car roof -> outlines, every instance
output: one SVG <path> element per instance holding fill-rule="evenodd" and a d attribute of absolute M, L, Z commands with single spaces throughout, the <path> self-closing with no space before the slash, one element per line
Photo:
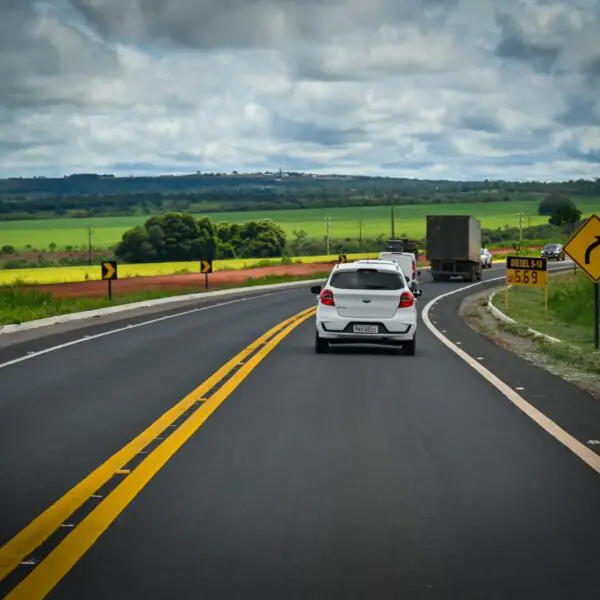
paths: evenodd
<path fill-rule="evenodd" d="M 380 256 L 385 255 L 391 255 L 402 256 L 416 260 L 414 253 L 410 252 L 402 252 L 388 251 L 384 251 L 380 253 Z"/>
<path fill-rule="evenodd" d="M 334 271 L 354 271 L 360 268 L 371 266 L 376 268 L 379 270 L 383 270 L 402 274 L 400 267 L 394 261 L 390 261 L 373 259 L 368 259 L 366 260 L 357 260 L 353 262 L 336 264 L 334 267 Z"/>

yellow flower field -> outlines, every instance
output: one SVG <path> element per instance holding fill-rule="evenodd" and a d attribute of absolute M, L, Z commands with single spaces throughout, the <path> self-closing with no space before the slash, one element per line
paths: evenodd
<path fill-rule="evenodd" d="M 0 270 L 0 285 L 8 285 L 16 283 L 43 284 L 80 282 L 88 280 L 99 280 L 101 276 L 100 264 L 91 266 L 73 266 Z M 143 264 L 120 264 L 118 268 L 119 278 L 165 275 L 199 272 L 199 263 L 195 261 L 188 262 L 151 263 Z M 277 266 L 283 264 L 281 259 L 235 259 L 231 260 L 217 260 L 212 264 L 215 271 L 248 269 L 259 266 Z M 322 255 L 318 256 L 294 258 L 291 260 L 304 263 L 325 262 L 337 260 L 337 255 Z M 377 253 L 369 254 L 348 254 L 349 259 L 377 257 Z"/>

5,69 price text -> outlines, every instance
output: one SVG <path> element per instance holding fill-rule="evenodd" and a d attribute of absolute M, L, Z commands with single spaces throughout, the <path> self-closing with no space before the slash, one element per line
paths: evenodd
<path fill-rule="evenodd" d="M 543 271 L 526 270 L 516 269 L 511 269 L 507 271 L 507 282 L 514 285 L 545 286 L 547 282 L 547 273 Z"/>

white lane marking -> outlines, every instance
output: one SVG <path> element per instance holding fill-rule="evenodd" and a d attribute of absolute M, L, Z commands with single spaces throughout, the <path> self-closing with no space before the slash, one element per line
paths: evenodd
<path fill-rule="evenodd" d="M 78 344 L 101 338 L 106 336 L 153 324 L 178 317 L 242 302 L 288 293 L 287 289 L 286 291 L 268 293 L 249 297 L 251 298 L 240 298 L 211 305 L 196 308 L 181 312 L 152 319 L 135 324 L 129 324 L 126 326 L 93 335 L 85 335 L 84 337 L 38 351 L 31 351 L 23 356 L 0 364 L 0 369 L 17 364 L 30 359 Z"/>
<path fill-rule="evenodd" d="M 513 389 L 442 334 L 432 323 L 429 317 L 430 310 L 436 303 L 445 298 L 486 282 L 481 281 L 442 294 L 433 299 L 423 308 L 422 317 L 424 323 L 434 336 L 457 355 L 506 397 L 510 401 L 554 438 L 560 442 L 598 473 L 600 473 L 600 456 L 576 439 L 528 402 Z M 505 278 L 501 277 L 493 279 L 488 279 L 487 282 Z"/>

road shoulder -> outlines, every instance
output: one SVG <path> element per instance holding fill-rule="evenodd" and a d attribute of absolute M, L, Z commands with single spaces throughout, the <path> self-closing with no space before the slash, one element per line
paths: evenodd
<path fill-rule="evenodd" d="M 473 330 L 487 337 L 503 348 L 545 370 L 581 388 L 600 400 L 600 374 L 587 370 L 576 364 L 559 359 L 551 350 L 551 344 L 535 338 L 525 326 L 504 324 L 491 314 L 487 308 L 489 295 L 495 291 L 500 291 L 503 287 L 497 290 L 488 290 L 463 298 L 459 310 L 459 314 Z"/>
<path fill-rule="evenodd" d="M 596 443 L 600 438 L 600 378 L 582 373 L 572 367 L 556 364 L 538 350 L 533 340 L 520 337 L 505 331 L 486 310 L 487 299 L 492 290 L 487 288 L 473 294 L 472 288 L 441 299 L 433 306 L 430 315 L 433 324 L 441 333 L 493 373 L 532 405 L 594 452 L 600 454 L 600 445 Z"/>

